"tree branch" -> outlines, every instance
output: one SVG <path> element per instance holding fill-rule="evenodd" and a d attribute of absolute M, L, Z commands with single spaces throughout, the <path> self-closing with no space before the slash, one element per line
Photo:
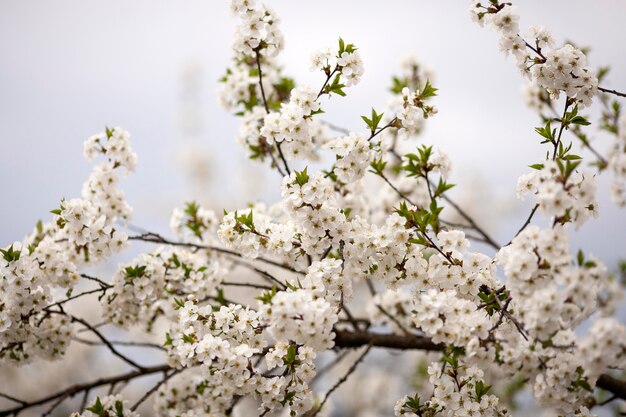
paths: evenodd
<path fill-rule="evenodd" d="M 151 367 L 147 367 L 119 375 L 105 378 L 101 378 L 91 382 L 73 385 L 63 390 L 39 399 L 28 402 L 17 407 L 0 411 L 0 417 L 7 416 L 16 415 L 25 410 L 37 406 L 42 405 L 60 398 L 68 398 L 87 390 L 91 390 L 98 387 L 115 384 L 122 382 L 127 382 L 136 378 L 156 373 L 167 371 L 171 369 L 169 365 L 164 364 Z"/>
<path fill-rule="evenodd" d="M 606 93 L 613 94 L 622 97 L 626 97 L 626 93 L 623 93 L 618 91 L 605 88 L 601 87 L 598 87 L 598 90 L 603 92 Z"/>

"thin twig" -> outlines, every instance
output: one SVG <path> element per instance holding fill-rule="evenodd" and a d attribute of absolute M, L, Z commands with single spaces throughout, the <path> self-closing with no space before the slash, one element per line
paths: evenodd
<path fill-rule="evenodd" d="M 622 97 L 626 97 L 626 93 L 621 92 L 614 90 L 601 87 L 598 87 L 598 90 L 602 91 L 602 92 L 616 95 Z"/>
<path fill-rule="evenodd" d="M 155 243 L 166 244 L 172 246 L 188 247 L 197 249 L 213 251 L 244 259 L 248 259 L 244 257 L 244 256 L 237 252 L 223 248 L 209 245 L 203 245 L 186 242 L 178 242 L 167 239 L 158 234 L 150 232 L 145 234 L 135 236 L 131 236 L 127 239 Z M 295 273 L 301 273 L 288 265 L 262 257 L 258 257 L 254 259 L 271 265 L 273 265 L 288 270 Z"/>
<path fill-rule="evenodd" d="M 130 409 L 132 411 L 136 411 L 139 406 L 144 402 L 166 382 L 175 375 L 182 371 L 177 369 L 167 374 L 167 371 L 164 372 L 164 377 L 141 397 Z"/>
<path fill-rule="evenodd" d="M 51 313 L 65 315 L 70 318 L 71 321 L 80 323 L 87 328 L 99 338 L 103 343 L 111 352 L 114 355 L 121 359 L 128 364 L 140 370 L 146 369 L 131 359 L 122 354 L 94 327 L 91 324 L 84 320 L 75 316 L 67 314 L 61 311 L 48 311 Z"/>
<path fill-rule="evenodd" d="M 44 397 L 21 405 L 13 408 L 0 411 L 0 417 L 15 415 L 27 409 L 45 404 L 51 401 L 57 400 L 62 397 L 69 398 L 77 394 L 86 390 L 91 390 L 98 387 L 114 384 L 120 382 L 128 381 L 143 376 L 165 371 L 171 369 L 167 364 L 151 367 L 147 367 L 140 370 L 136 370 L 123 374 L 111 377 L 101 378 L 94 381 L 80 384 L 76 384 L 60 391 Z"/>
<path fill-rule="evenodd" d="M 113 345 L 122 346 L 133 347 L 150 348 L 165 351 L 166 349 L 162 346 L 155 343 L 143 342 L 119 341 L 111 341 L 110 339 L 109 343 Z M 83 344 L 94 346 L 102 346 L 105 344 L 100 342 L 92 341 L 85 339 L 74 337 L 73 340 Z"/>
<path fill-rule="evenodd" d="M 9 400 L 23 405 L 27 404 L 28 403 L 24 401 L 17 398 L 4 393 L 0 393 L 0 397 L 2 397 Z"/>
<path fill-rule="evenodd" d="M 364 359 L 371 349 L 372 345 L 368 345 L 364 351 L 352 365 L 348 370 L 333 386 L 326 394 L 324 398 L 317 409 L 309 416 L 311 417 L 315 417 L 322 409 L 334 391 L 340 387 L 349 377 L 353 373 L 354 373 L 358 366 Z"/>

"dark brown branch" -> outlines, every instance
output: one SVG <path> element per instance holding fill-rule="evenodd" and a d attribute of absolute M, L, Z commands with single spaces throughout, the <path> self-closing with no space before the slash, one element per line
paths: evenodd
<path fill-rule="evenodd" d="M 69 297 L 65 299 L 51 304 L 43 308 L 43 310 L 47 310 L 51 308 L 56 306 L 60 306 L 68 302 L 81 297 L 92 294 L 100 292 L 102 292 L 104 296 L 104 294 L 111 286 L 107 287 L 103 287 L 91 290 L 86 291 Z"/>
<path fill-rule="evenodd" d="M 0 397 L 2 397 L 9 400 L 23 405 L 27 404 L 28 403 L 24 401 L 17 398 L 4 393 L 0 393 Z"/>
<path fill-rule="evenodd" d="M 596 383 L 597 387 L 601 388 L 612 393 L 615 396 L 623 400 L 626 400 L 626 382 L 618 379 L 610 375 L 606 374 L 602 374 L 599 378 Z"/>
<path fill-rule="evenodd" d="M 0 417 L 5 416 L 15 415 L 29 408 L 42 405 L 60 398 L 70 398 L 81 392 L 103 386 L 116 384 L 122 382 L 126 382 L 136 378 L 152 374 L 166 371 L 171 369 L 167 364 L 143 368 L 119 375 L 105 378 L 101 378 L 91 382 L 73 385 L 61 391 L 21 405 L 13 408 L 0 411 Z"/>
<path fill-rule="evenodd" d="M 226 286 L 230 286 L 247 287 L 257 289 L 268 290 L 272 290 L 272 287 L 270 287 L 266 285 L 257 284 L 244 282 L 228 282 L 224 281 L 219 285 Z"/>
<path fill-rule="evenodd" d="M 67 314 L 63 312 L 55 311 L 51 311 L 48 313 L 67 315 L 72 322 L 76 322 L 81 324 L 98 337 L 106 347 L 110 350 L 112 354 L 116 356 L 128 364 L 140 370 L 146 369 L 144 367 L 138 364 L 134 361 L 119 352 L 98 330 L 89 323 L 82 319 L 72 315 Z"/>
<path fill-rule="evenodd" d="M 388 348 L 402 350 L 414 350 L 441 351 L 445 349 L 444 345 L 434 343 L 430 338 L 421 336 L 411 336 L 392 334 L 384 334 L 365 331 L 352 332 L 348 331 L 336 330 L 335 343 L 336 347 L 351 348 L 355 348 L 370 344 L 374 347 Z"/>
<path fill-rule="evenodd" d="M 598 90 L 603 92 L 606 93 L 613 94 L 622 97 L 626 97 L 626 93 L 623 93 L 618 91 L 605 88 L 601 87 L 598 87 Z"/>

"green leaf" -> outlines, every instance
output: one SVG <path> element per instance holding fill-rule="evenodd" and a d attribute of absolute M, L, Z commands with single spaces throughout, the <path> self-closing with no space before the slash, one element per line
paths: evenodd
<path fill-rule="evenodd" d="M 197 216 L 199 208 L 198 204 L 194 201 L 192 201 L 187 203 L 186 204 L 184 212 L 184 213 L 192 217 L 193 217 Z"/>
<path fill-rule="evenodd" d="M 373 159 L 373 160 L 370 165 L 372 169 L 369 171 L 377 175 L 382 175 L 383 172 L 388 162 L 384 161 L 383 161 L 382 157 L 381 157 L 377 159 Z"/>
<path fill-rule="evenodd" d="M 105 412 L 105 410 L 103 406 L 99 397 L 97 397 L 94 405 L 90 407 L 87 407 L 86 410 L 98 415 L 98 416 L 102 416 Z"/>
<path fill-rule="evenodd" d="M 475 391 L 477 399 L 480 400 L 483 396 L 487 394 L 491 388 L 491 385 L 485 385 L 483 381 L 479 379 L 476 383 L 475 387 Z"/>
<path fill-rule="evenodd" d="M 438 89 L 433 87 L 430 83 L 428 79 L 425 85 L 421 92 L 420 93 L 420 99 L 424 99 L 436 96 L 436 92 Z"/>
<path fill-rule="evenodd" d="M 271 304 L 273 297 L 277 294 L 277 290 L 275 286 L 273 286 L 271 290 L 266 290 L 259 296 L 255 298 L 260 301 L 264 304 Z"/>
<path fill-rule="evenodd" d="M 296 361 L 297 353 L 297 349 L 296 345 L 290 344 L 288 348 L 288 350 L 284 360 L 287 365 L 291 365 L 292 364 Z"/>
<path fill-rule="evenodd" d="M 546 123 L 545 127 L 536 127 L 534 130 L 547 140 L 541 142 L 541 143 L 545 143 L 549 142 L 554 143 L 555 141 L 555 137 L 556 129 L 552 129 L 551 126 L 550 121 L 549 119 Z"/>
<path fill-rule="evenodd" d="M 174 301 L 176 305 L 176 310 L 177 310 L 184 307 L 185 303 L 185 301 L 181 299 L 177 298 L 174 298 Z"/>
<path fill-rule="evenodd" d="M 122 401 L 117 400 L 115 403 L 115 407 L 116 417 L 124 417 L 124 412 L 123 405 Z"/>
<path fill-rule="evenodd" d="M 240 216 L 237 215 L 237 212 L 235 212 L 235 218 L 237 225 L 241 226 L 241 225 L 245 226 L 250 230 L 254 230 L 253 212 L 251 209 L 248 214 L 244 214 Z"/>
<path fill-rule="evenodd" d="M 0 252 L 5 261 L 10 262 L 19 260 L 21 254 L 21 250 L 14 250 L 13 248 L 13 244 L 11 244 L 8 249 L 4 250 L 5 249 L 0 249 Z"/>
<path fill-rule="evenodd" d="M 300 186 L 302 186 L 308 182 L 310 178 L 307 172 L 307 167 L 305 167 L 302 171 L 298 172 L 299 171 L 294 171 L 296 178 L 296 183 Z"/>
<path fill-rule="evenodd" d="M 140 265 L 138 265 L 133 267 L 129 266 L 125 268 L 125 273 L 127 278 L 138 278 L 144 276 L 147 266 L 145 265 L 138 266 Z"/>
<path fill-rule="evenodd" d="M 339 43 L 338 55 L 341 55 L 345 50 L 345 43 L 341 37 L 340 37 L 338 41 Z"/>
<path fill-rule="evenodd" d="M 576 116 L 569 120 L 569 122 L 573 124 L 586 126 L 591 124 L 591 123 L 581 116 Z"/>
<path fill-rule="evenodd" d="M 408 78 L 399 78 L 394 76 L 393 78 L 392 76 L 392 86 L 390 87 L 390 91 L 394 94 L 399 94 L 402 92 L 403 88 L 408 87 Z"/>
<path fill-rule="evenodd" d="M 345 86 L 345 84 L 341 83 L 341 74 L 337 74 L 331 83 L 325 87 L 325 92 L 329 94 L 333 93 L 342 96 L 346 96 L 346 93 L 342 90 Z"/>

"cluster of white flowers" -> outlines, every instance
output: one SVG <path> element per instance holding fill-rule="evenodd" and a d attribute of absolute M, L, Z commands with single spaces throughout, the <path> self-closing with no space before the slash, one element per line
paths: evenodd
<path fill-rule="evenodd" d="M 76 412 L 71 414 L 70 417 L 139 417 L 139 414 L 131 410 L 127 401 L 124 400 L 121 395 L 108 395 L 102 398 L 97 397 L 95 402 L 92 403 L 81 413 Z"/>
<path fill-rule="evenodd" d="M 124 248 L 127 240 L 127 235 L 114 229 L 111 218 L 99 214 L 98 207 L 88 200 L 78 199 L 71 200 L 62 202 L 57 223 L 61 225 L 69 242 L 82 252 L 85 262 L 95 262 L 111 255 L 112 252 L 116 252 Z"/>
<path fill-rule="evenodd" d="M 529 44 L 519 34 L 519 17 L 516 12 L 516 8 L 509 3 L 489 2 L 488 6 L 472 0 L 471 12 L 473 19 L 482 25 L 486 24 L 499 32 L 501 36 L 500 43 L 500 49 L 507 53 L 512 53 L 516 58 L 519 69 L 531 78 L 535 83 L 549 92 L 552 98 L 558 98 L 561 91 L 571 98 L 575 98 L 581 107 L 589 106 L 597 92 L 598 84 L 598 79 L 587 66 L 587 58 L 581 50 L 569 44 L 560 47 L 556 47 L 555 41 L 547 29 L 538 26 L 530 28 L 528 36 L 533 39 Z"/>
<path fill-rule="evenodd" d="M 295 226 L 291 223 L 282 224 L 272 221 L 271 213 L 267 213 L 263 206 L 259 205 L 254 207 L 226 214 L 221 221 L 217 232 L 218 236 L 225 245 L 236 250 L 247 257 L 254 258 L 265 252 L 284 257 L 290 254 L 294 246 Z"/>
<path fill-rule="evenodd" d="M 130 144 L 130 134 L 126 131 L 118 127 L 112 129 L 108 129 L 104 132 L 93 135 L 87 139 L 84 145 L 84 154 L 87 159 L 91 160 L 99 154 L 103 155 L 108 159 L 108 163 L 112 165 L 112 169 L 120 166 L 131 172 L 135 170 L 137 162 L 137 157 Z"/>
<path fill-rule="evenodd" d="M 313 138 L 310 131 L 313 120 L 311 116 L 321 108 L 317 96 L 317 92 L 309 86 L 305 86 L 297 87 L 292 90 L 289 102 L 283 103 L 279 112 L 270 112 L 264 117 L 264 121 L 259 133 L 264 138 L 280 145 L 284 144 L 283 152 L 291 158 L 299 158 L 306 157 L 312 154 L 314 145 Z"/>
<path fill-rule="evenodd" d="M 276 340 L 283 341 L 292 340 L 299 344 L 308 346 L 317 351 L 322 351 L 332 347 L 334 338 L 333 327 L 338 320 L 336 308 L 322 298 L 315 299 L 313 293 L 304 289 L 293 291 L 280 291 L 272 299 L 270 304 L 264 304 L 261 308 L 261 312 L 269 318 L 269 331 Z"/>
<path fill-rule="evenodd" d="M 611 195 L 614 202 L 621 207 L 626 207 L 626 115 L 623 115 L 619 120 L 617 136 L 615 140 L 612 144 L 607 153 L 607 159 L 608 165 L 614 175 L 614 177 L 611 188 Z"/>
<path fill-rule="evenodd" d="M 218 222 L 216 215 L 213 211 L 199 206 L 195 202 L 188 203 L 184 209 L 175 208 L 170 219 L 170 227 L 177 237 L 182 240 L 188 242 L 210 242 L 215 234 Z"/>
<path fill-rule="evenodd" d="M 60 209 L 53 210 L 56 218 L 54 222 L 38 224 L 34 232 L 22 242 L 16 242 L 1 250 L 0 267 L 0 289 L 4 295 L 0 303 L 0 358 L 19 363 L 28 362 L 36 357 L 59 358 L 65 351 L 70 342 L 72 328 L 67 317 L 46 310 L 54 301 L 54 288 L 62 288 L 71 294 L 72 286 L 80 279 L 78 267 L 99 261 L 124 248 L 127 241 L 126 234 L 115 229 L 114 225 L 117 220 L 127 221 L 131 211 L 117 187 L 118 178 L 114 170 L 121 167 L 131 172 L 136 166 L 136 156 L 130 145 L 128 133 L 118 127 L 90 137 L 85 144 L 85 156 L 89 159 L 101 153 L 107 160 L 95 168 L 83 187 L 83 199 L 74 199 L 62 201 Z"/>
<path fill-rule="evenodd" d="M 397 116 L 405 129 L 415 131 L 417 126 L 423 124 L 423 120 L 436 114 L 438 111 L 437 107 L 432 105 L 425 105 L 422 100 L 420 91 L 411 91 L 408 86 L 402 89 L 403 110 Z"/>
<path fill-rule="evenodd" d="M 344 183 L 350 183 L 362 178 L 369 166 L 372 156 L 370 149 L 370 144 L 362 134 L 351 133 L 350 135 L 334 139 L 327 143 L 327 147 L 335 153 L 336 159 L 333 170 L 336 175 L 338 180 Z"/>
<path fill-rule="evenodd" d="M 298 285 L 302 288 L 312 293 L 314 297 L 321 297 L 333 304 L 338 305 L 344 301 L 348 301 L 351 299 L 353 290 L 352 285 L 352 280 L 343 273 L 343 262 L 338 259 L 326 258 L 320 261 L 315 261 L 310 265 L 304 278 L 300 278 L 295 282 L 290 283 L 295 287 Z"/>
<path fill-rule="evenodd" d="M 522 370 L 530 380 L 534 381 L 533 389 L 535 397 L 540 404 L 558 409 L 565 413 L 574 414 L 588 399 L 598 377 L 610 364 L 624 363 L 624 327 L 613 319 L 597 318 L 585 338 L 577 343 L 574 330 L 597 310 L 602 310 L 602 293 L 623 291 L 610 285 L 605 267 L 594 257 L 585 258 L 580 251 L 574 263 L 569 252 L 567 236 L 563 227 L 559 226 L 549 229 L 541 229 L 531 225 L 513 239 L 512 244 L 499 250 L 497 259 L 504 269 L 507 279 L 507 287 L 513 300 L 510 305 L 515 314 L 523 323 L 523 329 L 516 332 L 499 332 L 500 357 L 512 373 Z M 523 331 L 527 336 L 520 338 L 519 331 Z"/>
<path fill-rule="evenodd" d="M 533 389 L 536 400 L 541 404 L 545 406 L 554 407 L 568 414 L 573 413 L 579 404 L 584 403 L 584 401 L 590 397 L 590 392 L 580 385 L 581 380 L 584 384 L 588 384 L 588 381 L 581 366 L 581 358 L 570 352 L 556 352 L 553 357 L 546 361 L 546 370 L 538 374 L 534 382 Z"/>
<path fill-rule="evenodd" d="M 290 373 L 287 377 L 283 375 L 264 378 L 260 390 L 262 402 L 260 409 L 273 411 L 284 410 L 287 415 L 305 415 L 311 408 L 313 404 L 313 393 L 307 382 L 315 375 L 315 365 L 313 361 L 317 357 L 313 348 L 306 346 L 297 347 L 285 343 L 277 342 L 275 346 L 271 348 L 265 358 L 267 368 L 272 371 L 278 367 L 287 367 Z"/>
<path fill-rule="evenodd" d="M 397 139 L 405 140 L 416 136 L 421 133 L 425 125 L 425 114 L 436 114 L 437 107 L 425 104 L 430 97 L 422 96 L 423 87 L 427 85 L 432 89 L 431 83 L 434 79 L 434 71 L 429 67 L 420 63 L 415 56 L 411 55 L 404 58 L 400 64 L 402 72 L 392 78 L 393 82 L 391 88 L 392 96 L 388 99 L 383 113 L 382 124 L 387 125 L 396 117 L 401 123 L 394 124 L 388 129 L 381 133 L 380 138 L 381 148 L 386 151 L 398 145 Z"/>
<path fill-rule="evenodd" d="M 584 372 L 594 384 L 598 377 L 610 367 L 621 369 L 626 369 L 626 329 L 623 323 L 612 317 L 607 317 L 594 320 L 586 335 L 578 344 L 578 356 L 582 359 Z"/>
<path fill-rule="evenodd" d="M 171 363 L 183 367 L 200 365 L 200 372 L 207 385 L 203 392 L 202 401 L 197 405 L 204 409 L 209 409 L 217 415 L 223 415 L 230 406 L 234 397 L 251 393 L 256 387 L 258 378 L 251 362 L 252 356 L 259 353 L 265 345 L 260 333 L 258 316 L 256 312 L 238 305 L 223 306 L 216 310 L 210 305 L 199 306 L 192 295 L 178 311 L 178 324 L 174 326 L 166 344 L 169 350 Z"/>
<path fill-rule="evenodd" d="M 461 364 L 446 372 L 439 363 L 435 362 L 429 366 L 428 371 L 430 381 L 435 387 L 431 398 L 422 403 L 418 395 L 414 397 L 405 396 L 397 402 L 393 412 L 396 417 L 416 417 L 426 415 L 437 415 L 447 417 L 457 416 L 466 417 L 478 416 L 491 417 L 506 415 L 508 411 L 499 404 L 499 399 L 494 395 L 488 393 L 491 387 L 484 383 L 484 372 L 480 369 Z"/>
<path fill-rule="evenodd" d="M 548 160 L 543 163 L 541 168 L 523 175 L 518 179 L 517 192 L 518 198 L 523 199 L 526 194 L 533 195 L 542 212 L 547 216 L 556 218 L 559 222 L 567 222 L 572 221 L 577 228 L 590 218 L 598 216 L 598 204 L 596 200 L 596 191 L 595 176 L 589 172 L 572 172 L 568 173 L 563 163 Z"/>
<path fill-rule="evenodd" d="M 172 377 L 168 382 L 160 387 L 155 402 L 154 410 L 156 415 L 160 417 L 196 417 L 195 410 L 202 410 L 207 402 L 211 402 L 210 398 L 205 399 L 205 395 L 210 397 L 212 390 L 219 388 L 210 381 L 202 377 L 201 372 L 196 368 Z"/>
<path fill-rule="evenodd" d="M 417 327 L 430 336 L 435 343 L 443 343 L 447 345 L 464 346 L 468 345 L 472 338 L 486 339 L 492 325 L 490 319 L 483 310 L 478 310 L 476 303 L 459 297 L 454 290 L 442 291 L 432 289 L 418 295 L 415 305 L 414 322 Z"/>
<path fill-rule="evenodd" d="M 280 292 L 273 295 L 270 303 L 262 304 L 259 311 L 232 304 L 227 306 L 199 305 L 193 296 L 178 310 L 178 321 L 166 343 L 170 353 L 170 359 L 174 365 L 185 367 L 199 365 L 199 371 L 195 371 L 190 382 L 179 391 L 177 384 L 175 390 L 166 386 L 161 389 L 164 398 L 157 402 L 157 409 L 160 415 L 171 416 L 208 410 L 216 416 L 224 416 L 238 396 L 255 395 L 261 399 L 260 410 L 291 410 L 293 415 L 301 415 L 312 407 L 312 394 L 306 382 L 315 375 L 315 350 L 324 350 L 333 345 L 329 330 L 324 334 L 319 333 L 319 321 L 324 328 L 331 329 L 337 318 L 327 301 L 297 298 L 310 292 L 299 290 L 294 292 Z M 252 363 L 254 355 L 264 355 L 265 370 L 259 361 Z M 274 345 L 266 348 L 269 335 L 277 336 Z M 284 372 L 274 375 L 278 368 L 284 368 Z M 171 402 L 178 397 L 181 401 Z"/>
<path fill-rule="evenodd" d="M 192 252 L 182 249 L 159 248 L 153 254 L 142 254 L 127 264 L 120 265 L 112 280 L 113 287 L 109 293 L 102 301 L 104 316 L 107 320 L 123 327 L 139 323 L 149 326 L 161 313 L 173 317 L 174 301 L 171 295 L 182 297 L 191 294 L 202 299 L 216 295 L 216 288 L 223 279 L 226 271 L 220 262 L 209 258 L 204 252 Z"/>
<path fill-rule="evenodd" d="M 349 223 L 344 213 L 339 209 L 333 182 L 325 175 L 319 172 L 310 178 L 305 169 L 299 173 L 295 172 L 288 176 L 284 177 L 281 186 L 283 202 L 287 213 L 299 233 L 300 248 L 309 254 L 316 254 L 321 255 L 328 248 L 329 244 L 339 245 L 341 238 L 347 233 L 346 229 Z"/>
<path fill-rule="evenodd" d="M 608 283 L 606 268 L 595 258 L 585 259 L 580 252 L 576 264 L 572 263 L 567 235 L 564 228 L 559 226 L 549 229 L 541 229 L 536 226 L 530 226 L 514 238 L 510 245 L 501 249 L 497 256 L 498 263 L 503 266 L 507 279 L 507 287 L 511 292 L 518 316 L 523 318 L 526 331 L 541 340 L 547 340 L 556 331 L 577 326 L 596 309 L 599 293 Z"/>
<path fill-rule="evenodd" d="M 53 302 L 52 285 L 67 286 L 77 280 L 76 266 L 65 259 L 59 249 L 48 236 L 40 245 L 44 252 L 37 250 L 31 253 L 18 242 L 2 250 L 0 261 L 0 290 L 3 296 L 0 305 L 0 359 L 18 363 L 28 362 L 37 356 L 49 359 L 56 359 L 65 352 L 72 332 L 67 317 L 45 314 L 41 310 Z M 62 279 L 70 282 L 61 282 Z"/>
<path fill-rule="evenodd" d="M 358 84 L 364 72 L 364 66 L 360 54 L 352 44 L 345 45 L 340 38 L 340 48 L 336 55 L 328 48 L 317 51 L 311 56 L 311 70 L 320 70 L 324 72 L 328 75 L 339 74 L 345 78 L 345 85 L 349 87 Z"/>
<path fill-rule="evenodd" d="M 256 52 L 272 57 L 276 55 L 283 48 L 284 40 L 283 35 L 278 26 L 280 21 L 277 16 L 265 7 L 257 8 L 254 0 L 233 0 L 231 3 L 231 9 L 241 20 L 234 35 L 233 48 L 236 53 L 246 56 L 255 57 Z"/>

